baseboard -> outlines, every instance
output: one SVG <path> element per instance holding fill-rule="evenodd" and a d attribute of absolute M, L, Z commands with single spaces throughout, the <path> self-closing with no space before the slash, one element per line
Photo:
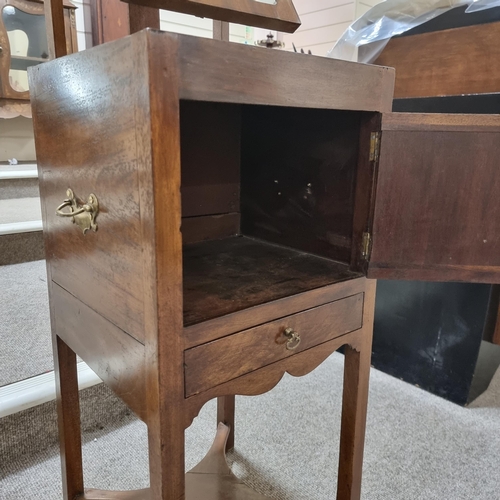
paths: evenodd
<path fill-rule="evenodd" d="M 0 224 L 0 235 L 6 235 L 22 233 L 29 232 L 42 231 L 43 227 L 41 220 L 36 220 L 32 221 L 25 221 L 21 222 L 9 223 Z"/>
<path fill-rule="evenodd" d="M 5 386 L 0 388 L 0 418 L 31 408 L 55 399 L 56 395 L 55 384 L 55 376 L 53 371 Z M 100 383 L 100 379 L 83 361 L 77 364 L 79 385 L 79 389 L 82 390 Z"/>

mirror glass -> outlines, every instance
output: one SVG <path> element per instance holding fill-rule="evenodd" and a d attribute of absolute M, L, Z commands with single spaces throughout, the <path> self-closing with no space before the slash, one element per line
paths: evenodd
<path fill-rule="evenodd" d="M 48 50 L 45 23 L 45 17 L 42 15 L 29 14 L 20 10 L 13 6 L 7 4 L 2 11 L 2 19 L 7 32 L 10 46 L 11 62 L 9 73 L 9 82 L 12 89 L 19 92 L 28 91 L 27 67 L 39 64 L 48 60 Z"/>

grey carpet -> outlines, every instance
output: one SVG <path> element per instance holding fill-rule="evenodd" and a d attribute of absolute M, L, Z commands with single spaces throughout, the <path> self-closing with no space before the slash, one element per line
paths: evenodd
<path fill-rule="evenodd" d="M 363 485 L 363 500 L 495 500 L 500 498 L 500 373 L 496 375 L 489 390 L 469 408 L 459 407 L 380 372 L 372 370 Z M 334 498 L 337 462 L 343 357 L 336 353 L 310 375 L 297 380 L 287 375 L 271 393 L 255 398 L 238 397 L 237 401 L 236 450 L 229 457 L 236 474 L 262 493 L 279 500 L 324 500 Z M 116 419 L 101 426 L 89 427 L 84 435 L 85 474 L 88 487 L 111 488 L 139 488 L 147 485 L 146 427 L 142 423 L 118 410 Z M 45 443 L 36 442 L 37 453 L 14 458 L 11 453 L 0 457 L 0 481 L 0 499 L 24 500 L 33 496 L 51 500 L 61 499 L 59 463 L 56 448 L 50 440 Z M 187 432 L 187 468 L 191 467 L 204 455 L 212 440 L 215 422 L 215 403 L 210 402 Z"/>
<path fill-rule="evenodd" d="M 0 180 L 0 200 L 14 199 L 18 198 L 35 197 L 39 197 L 39 193 L 38 178 L 23 178 L 19 179 L 6 179 Z"/>
<path fill-rule="evenodd" d="M 0 282 L 2 290 L 7 292 L 7 300 L 0 300 L 0 386 L 28 378 L 49 371 L 53 369 L 46 271 L 45 260 L 36 261 L 0 267 Z"/>
<path fill-rule="evenodd" d="M 40 260 L 45 258 L 43 235 L 42 231 L 30 232 L 4 235 L 0 235 L 0 266 L 4 266 L 33 261 Z M 0 280 L 0 285 L 4 284 Z"/>

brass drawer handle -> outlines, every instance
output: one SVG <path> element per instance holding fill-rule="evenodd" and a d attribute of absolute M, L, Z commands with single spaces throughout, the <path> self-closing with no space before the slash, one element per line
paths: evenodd
<path fill-rule="evenodd" d="M 67 217 L 72 218 L 72 222 L 78 225 L 82 230 L 84 235 L 90 228 L 95 232 L 97 231 L 98 227 L 95 220 L 99 212 L 99 204 L 95 194 L 91 194 L 89 195 L 87 204 L 79 205 L 79 204 L 72 190 L 68 189 L 66 193 L 68 198 L 64 200 L 62 204 L 57 207 L 56 211 L 56 215 L 60 217 Z M 62 212 L 65 207 L 69 207 L 70 211 L 68 212 Z"/>
<path fill-rule="evenodd" d="M 288 340 L 286 344 L 286 349 L 289 350 L 294 350 L 299 346 L 301 342 L 301 338 L 300 335 L 291 328 L 286 328 L 284 332 L 284 336 L 288 338 Z"/>

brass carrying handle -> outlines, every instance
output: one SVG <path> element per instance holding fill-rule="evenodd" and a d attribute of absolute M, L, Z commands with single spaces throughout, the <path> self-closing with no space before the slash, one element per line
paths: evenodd
<path fill-rule="evenodd" d="M 56 210 L 56 215 L 60 217 L 73 217 L 77 215 L 79 215 L 85 212 L 92 212 L 92 209 L 93 210 L 91 206 L 86 204 L 84 205 L 79 209 L 75 211 L 66 212 L 62 212 L 62 209 L 68 206 L 72 206 L 72 200 L 68 199 L 66 199 Z"/>
<path fill-rule="evenodd" d="M 286 349 L 289 350 L 294 350 L 299 346 L 301 342 L 301 338 L 300 335 L 291 328 L 286 328 L 284 332 L 284 335 L 288 340 L 286 344 Z"/>
<path fill-rule="evenodd" d="M 98 227 L 95 220 L 99 212 L 99 204 L 96 195 L 92 193 L 89 195 L 87 203 L 82 205 L 78 201 L 72 190 L 68 189 L 66 193 L 68 198 L 64 200 L 62 204 L 58 206 L 55 213 L 60 217 L 71 218 L 73 222 L 81 228 L 84 234 L 91 229 L 95 232 L 97 231 Z M 70 211 L 68 212 L 62 212 L 65 207 L 69 207 Z"/>

